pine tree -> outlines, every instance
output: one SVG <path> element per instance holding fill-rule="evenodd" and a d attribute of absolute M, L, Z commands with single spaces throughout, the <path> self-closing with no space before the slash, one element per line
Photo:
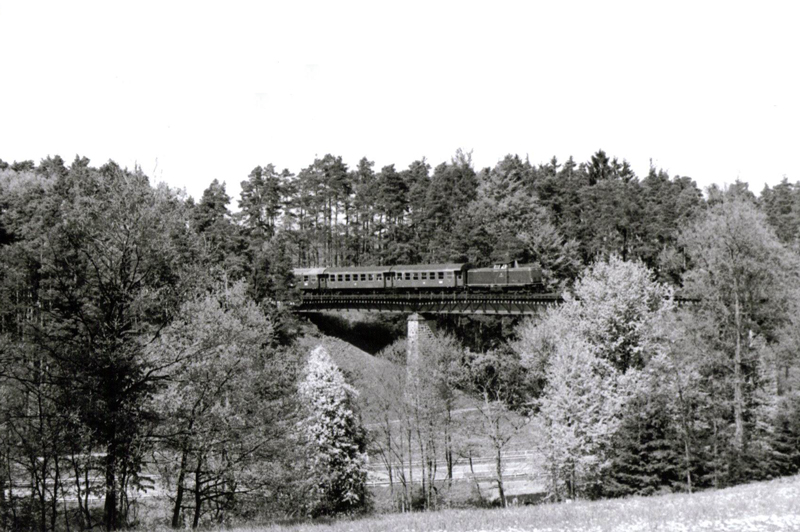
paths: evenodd
<path fill-rule="evenodd" d="M 268 239 L 274 236 L 278 220 L 282 212 L 283 182 L 289 174 L 286 170 L 280 175 L 271 163 L 263 167 L 259 166 L 253 169 L 246 180 L 241 182 L 242 191 L 239 206 L 241 210 L 244 226 L 257 237 L 261 239 Z"/>
<path fill-rule="evenodd" d="M 780 183 L 771 189 L 766 185 L 759 202 L 767 216 L 769 223 L 775 230 L 777 237 L 785 243 L 793 243 L 800 233 L 800 205 L 799 196 L 800 188 L 797 184 L 790 184 L 786 177 Z"/>
<path fill-rule="evenodd" d="M 204 192 L 199 203 L 193 209 L 191 215 L 193 228 L 200 239 L 202 253 L 210 274 L 220 278 L 227 277 L 235 279 L 242 278 L 246 268 L 244 255 L 246 242 L 242 237 L 241 227 L 233 223 L 230 213 L 227 207 L 231 199 L 226 192 L 225 184 L 215 179 Z"/>

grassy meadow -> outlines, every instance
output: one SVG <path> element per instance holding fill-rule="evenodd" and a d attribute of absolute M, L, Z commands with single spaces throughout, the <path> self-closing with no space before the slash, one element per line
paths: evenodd
<path fill-rule="evenodd" d="M 800 475 L 714 491 L 708 491 L 692 494 L 678 494 L 599 501 L 550 504 L 502 509 L 470 509 L 408 514 L 385 514 L 354 520 L 342 520 L 320 523 L 253 525 L 224 529 L 237 532 L 407 532 L 426 531 L 481 532 L 485 531 L 508 532 L 620 532 L 653 531 L 676 532 L 703 531 L 759 532 L 764 531 L 800 531 Z"/>

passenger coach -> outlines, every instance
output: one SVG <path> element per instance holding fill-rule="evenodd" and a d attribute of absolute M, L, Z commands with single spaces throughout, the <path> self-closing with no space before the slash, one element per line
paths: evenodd
<path fill-rule="evenodd" d="M 296 286 L 305 291 L 315 291 L 324 290 L 326 286 L 325 268 L 296 268 L 292 271 L 295 277 Z"/>
<path fill-rule="evenodd" d="M 467 263 L 449 263 L 443 264 L 376 266 L 329 268 L 299 268 L 294 270 L 296 285 L 302 291 L 337 293 L 423 292 L 452 291 L 529 291 L 540 288 L 542 284 L 541 268 L 534 265 L 499 264 L 491 268 L 473 268 Z"/>
<path fill-rule="evenodd" d="M 382 266 L 366 267 L 332 268 L 325 269 L 325 273 L 327 277 L 327 286 L 329 290 L 360 291 L 364 291 L 383 290 L 391 287 L 391 267 Z"/>
<path fill-rule="evenodd" d="M 400 265 L 392 267 L 392 285 L 394 289 L 427 290 L 434 290 L 459 288 L 465 286 L 466 272 L 469 266 L 467 263 L 453 263 L 451 264 L 411 265 Z"/>

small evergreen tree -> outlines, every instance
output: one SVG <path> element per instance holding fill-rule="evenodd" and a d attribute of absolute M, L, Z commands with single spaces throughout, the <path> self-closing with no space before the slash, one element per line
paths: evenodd
<path fill-rule="evenodd" d="M 306 376 L 299 386 L 299 394 L 307 413 L 303 426 L 307 447 L 308 464 L 310 469 L 311 498 L 310 509 L 312 515 L 325 515 L 361 512 L 368 508 L 368 494 L 366 486 L 366 433 L 355 410 L 354 396 L 358 393 L 346 383 L 342 374 L 323 347 L 319 346 L 313 350 L 307 364 Z"/>

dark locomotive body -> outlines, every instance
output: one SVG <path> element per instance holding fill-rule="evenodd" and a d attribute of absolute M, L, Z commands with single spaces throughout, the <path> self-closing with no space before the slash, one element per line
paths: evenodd
<path fill-rule="evenodd" d="M 467 263 L 444 264 L 380 266 L 330 268 L 311 268 L 295 269 L 296 286 L 303 292 L 352 294 L 363 293 L 458 292 L 513 292 L 538 290 L 542 284 L 541 268 L 534 265 L 515 265 L 505 264 L 487 268 L 473 268 Z"/>
<path fill-rule="evenodd" d="M 531 265 L 525 265 L 512 267 L 508 265 L 502 265 L 489 268 L 475 268 L 468 270 L 467 285 L 474 290 L 480 290 L 499 291 L 529 289 L 542 284 L 541 268 Z"/>

